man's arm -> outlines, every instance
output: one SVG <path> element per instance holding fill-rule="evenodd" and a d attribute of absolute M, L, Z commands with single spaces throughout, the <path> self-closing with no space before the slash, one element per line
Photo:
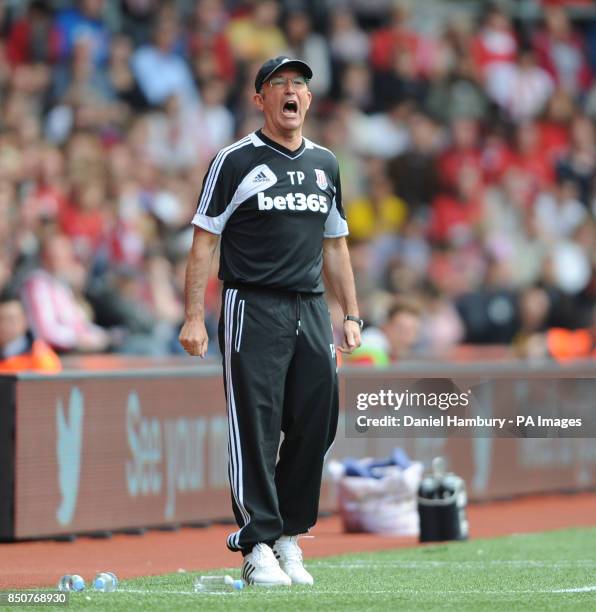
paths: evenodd
<path fill-rule="evenodd" d="M 359 316 L 354 279 L 349 254 L 345 237 L 325 238 L 323 244 L 323 272 L 327 284 L 334 292 L 342 308 L 344 315 L 350 315 Z M 360 327 L 358 323 L 353 321 L 344 321 L 343 330 L 343 344 L 337 348 L 344 353 L 350 353 L 361 344 Z"/>
<path fill-rule="evenodd" d="M 189 355 L 204 357 L 207 351 L 208 337 L 204 321 L 204 303 L 205 291 L 212 259 L 217 246 L 219 236 L 195 226 L 192 246 L 187 261 L 185 280 L 185 320 L 179 335 L 179 341 Z"/>

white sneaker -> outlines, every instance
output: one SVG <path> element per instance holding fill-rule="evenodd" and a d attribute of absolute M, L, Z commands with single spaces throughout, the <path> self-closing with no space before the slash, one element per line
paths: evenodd
<path fill-rule="evenodd" d="M 298 536 L 282 536 L 274 543 L 273 550 L 281 568 L 291 579 L 293 584 L 299 584 L 312 586 L 314 582 L 312 575 L 304 568 L 301 548 L 297 544 Z"/>
<path fill-rule="evenodd" d="M 247 584 L 258 586 L 291 586 L 291 580 L 287 574 L 282 570 L 271 548 L 267 545 L 263 543 L 256 544 L 250 553 L 244 557 L 241 573 L 242 577 Z"/>

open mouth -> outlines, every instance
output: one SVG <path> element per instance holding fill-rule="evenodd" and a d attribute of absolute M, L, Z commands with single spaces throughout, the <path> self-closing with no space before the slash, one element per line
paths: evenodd
<path fill-rule="evenodd" d="M 282 109 L 282 113 L 287 116 L 296 116 L 298 113 L 298 106 L 297 102 L 293 100 L 288 100 L 284 105 Z"/>

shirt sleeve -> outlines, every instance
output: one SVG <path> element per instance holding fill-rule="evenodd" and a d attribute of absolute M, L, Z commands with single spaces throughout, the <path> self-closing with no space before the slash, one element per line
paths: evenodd
<path fill-rule="evenodd" d="M 234 209 L 232 205 L 235 192 L 238 186 L 238 173 L 229 157 L 221 150 L 218 155 L 213 159 L 204 178 L 196 213 L 192 220 L 192 224 L 215 234 L 221 234 L 228 220 Z"/>
<path fill-rule="evenodd" d="M 341 184 L 339 166 L 336 161 L 337 164 L 334 183 L 332 187 L 334 194 L 331 208 L 324 227 L 324 238 L 335 238 L 347 236 L 349 232 L 345 214 L 342 201 Z"/>

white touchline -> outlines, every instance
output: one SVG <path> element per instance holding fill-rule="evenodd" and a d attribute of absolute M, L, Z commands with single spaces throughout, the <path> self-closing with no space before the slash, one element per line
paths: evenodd
<path fill-rule="evenodd" d="M 596 586 L 590 586 L 564 589 L 512 590 L 463 590 L 459 589 L 453 590 L 442 589 L 438 590 L 419 589 L 367 590 L 352 592 L 341 590 L 310 590 L 283 588 L 247 587 L 243 593 L 265 593 L 269 595 L 281 595 L 285 596 L 298 595 L 302 597 L 306 593 L 310 595 L 368 595 L 381 594 L 404 595 L 435 595 L 444 594 L 467 595 L 494 595 L 506 597 L 511 597 L 521 594 L 527 595 L 538 594 L 563 594 L 587 592 L 596 592 Z M 198 597 L 227 595 L 234 595 L 234 592 L 212 593 L 197 593 L 193 591 L 182 591 L 147 589 L 120 589 L 115 592 L 154 596 L 180 595 Z"/>
<path fill-rule="evenodd" d="M 533 567 L 540 568 L 561 568 L 584 567 L 596 567 L 596 560 L 556 561 L 522 560 L 486 560 L 480 559 L 476 561 L 462 561 L 458 562 L 450 561 L 399 561 L 373 562 L 331 563 L 311 561 L 307 563 L 312 568 L 357 569 L 392 567 L 403 569 L 434 569 L 438 567 L 446 567 L 453 566 L 454 569 L 469 568 L 474 569 L 483 566 L 491 566 L 498 565 L 529 568 Z"/>
<path fill-rule="evenodd" d="M 596 592 L 596 585 L 592 586 L 580 587 L 575 588 L 563 589 L 557 589 L 550 592 L 554 593 L 569 593 L 592 592 Z"/>

